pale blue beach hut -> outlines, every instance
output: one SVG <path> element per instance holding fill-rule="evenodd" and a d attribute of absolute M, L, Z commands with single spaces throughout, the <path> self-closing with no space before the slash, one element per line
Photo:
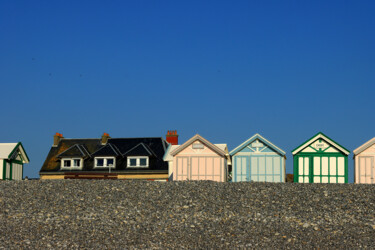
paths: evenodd
<path fill-rule="evenodd" d="M 260 135 L 256 134 L 231 151 L 230 155 L 232 158 L 232 181 L 235 182 L 248 181 L 271 182 L 285 182 L 285 167 L 286 155 L 284 151 Z"/>

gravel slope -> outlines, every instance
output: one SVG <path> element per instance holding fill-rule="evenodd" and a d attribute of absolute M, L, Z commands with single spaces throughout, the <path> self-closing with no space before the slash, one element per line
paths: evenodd
<path fill-rule="evenodd" d="M 171 182 L 165 183 L 145 181 L 95 180 L 70 180 L 40 181 L 0 181 L 0 247 L 9 248 L 150 248 L 223 248 L 246 247 L 265 248 L 353 248 L 364 247 L 375 248 L 375 185 L 333 184 L 297 184 L 192 182 Z"/>

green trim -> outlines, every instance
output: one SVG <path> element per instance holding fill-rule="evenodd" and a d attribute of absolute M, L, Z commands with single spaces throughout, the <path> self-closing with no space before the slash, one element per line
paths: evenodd
<path fill-rule="evenodd" d="M 295 156 L 293 156 L 293 161 L 294 167 L 293 171 L 294 169 L 294 176 L 293 176 L 295 184 L 296 183 L 298 183 L 298 173 L 299 175 L 298 170 L 297 157 Z"/>
<path fill-rule="evenodd" d="M 6 168 L 6 161 L 4 158 L 3 163 L 3 180 L 5 180 Z"/>
<path fill-rule="evenodd" d="M 328 149 L 331 148 L 331 145 L 326 148 L 327 149 L 322 150 L 322 152 L 324 152 Z"/>
<path fill-rule="evenodd" d="M 23 166 L 23 162 L 18 160 L 11 160 L 12 163 L 22 164 Z"/>
<path fill-rule="evenodd" d="M 345 163 L 345 174 L 344 172 L 345 176 L 345 183 L 348 183 L 348 159 L 346 156 Z"/>
<path fill-rule="evenodd" d="M 336 153 L 338 152 L 333 153 L 319 152 L 318 152 L 316 153 L 299 153 L 295 155 L 298 156 L 340 156 L 348 158 L 346 157 L 348 156 L 342 153 Z"/>
<path fill-rule="evenodd" d="M 309 183 L 315 183 L 314 180 L 315 176 L 320 178 L 320 183 L 322 183 L 324 177 L 328 178 L 327 183 L 331 183 L 331 177 L 335 177 L 335 183 L 339 183 L 339 178 L 344 178 L 344 183 L 348 183 L 348 157 L 340 153 L 305 153 L 299 154 L 294 156 L 294 181 L 298 183 L 299 181 L 299 177 L 302 177 L 304 183 L 304 178 L 308 176 L 304 173 L 299 173 L 299 168 L 302 167 L 304 172 L 305 167 L 305 159 L 308 158 L 309 160 L 309 168 L 308 173 Z M 315 175 L 314 172 L 315 167 L 314 164 L 314 157 L 320 157 L 320 170 L 318 175 Z M 327 157 L 328 170 L 327 174 L 322 174 L 323 166 L 323 157 Z M 344 174 L 339 174 L 339 158 L 344 158 Z M 331 175 L 331 158 L 335 158 L 336 162 L 335 167 L 336 165 L 336 173 L 333 175 Z M 299 158 L 303 159 L 302 162 L 302 166 L 299 165 Z"/>
<path fill-rule="evenodd" d="M 336 144 L 345 150 L 349 152 L 350 155 L 350 151 L 332 139 L 323 133 L 321 132 L 319 132 L 304 142 L 294 149 L 291 151 L 293 152 L 308 142 L 314 138 L 319 135 L 322 135 Z M 298 151 L 297 155 L 299 153 Z"/>
<path fill-rule="evenodd" d="M 23 150 L 23 152 L 24 152 L 28 162 L 30 162 L 30 160 L 21 142 L 18 142 L 17 144 L 8 156 L 9 159 L 11 156 L 18 147 L 21 146 Z"/>
<path fill-rule="evenodd" d="M 12 176 L 13 168 L 12 161 L 10 161 L 9 177 L 9 180 L 12 180 Z"/>
<path fill-rule="evenodd" d="M 307 146 L 309 147 L 317 152 L 318 152 L 318 150 L 312 147 L 310 146 L 312 145 Z"/>

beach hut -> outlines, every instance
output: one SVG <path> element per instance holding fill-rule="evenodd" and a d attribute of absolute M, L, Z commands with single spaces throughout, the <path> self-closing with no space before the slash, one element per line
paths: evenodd
<path fill-rule="evenodd" d="M 22 143 L 0 143 L 0 180 L 23 180 L 23 166 L 25 163 L 29 163 L 29 159 L 23 147 Z"/>
<path fill-rule="evenodd" d="M 350 151 L 320 132 L 292 151 L 294 163 L 294 182 L 305 183 L 348 183 L 348 156 Z"/>
<path fill-rule="evenodd" d="M 232 178 L 233 182 L 250 181 L 280 182 L 285 182 L 285 165 L 286 155 L 284 151 L 260 135 L 256 134 L 231 151 L 230 154 L 232 161 L 233 176 Z"/>
<path fill-rule="evenodd" d="M 374 184 L 375 182 L 374 178 L 375 176 L 375 137 L 353 151 L 354 155 L 354 183 L 369 184 Z"/>
<path fill-rule="evenodd" d="M 170 171 L 170 179 L 175 181 L 186 180 L 209 180 L 221 182 L 227 181 L 228 168 L 228 164 L 230 164 L 230 158 L 226 144 L 213 144 L 201 136 L 197 134 L 183 144 L 181 145 L 170 145 L 164 158 L 169 163 Z"/>

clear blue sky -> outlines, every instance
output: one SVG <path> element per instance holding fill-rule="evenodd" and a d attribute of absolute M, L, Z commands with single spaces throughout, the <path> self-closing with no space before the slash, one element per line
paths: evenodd
<path fill-rule="evenodd" d="M 287 172 L 291 174 L 293 165 L 290 151 L 320 130 L 351 151 L 375 136 L 375 1 L 148 1 L 4 1 L 0 2 L 0 114 L 0 142 L 22 141 L 31 160 L 25 168 L 25 176 L 36 177 L 52 144 L 54 133 L 59 132 L 68 138 L 96 138 L 107 132 L 113 137 L 131 137 L 164 136 L 167 130 L 178 130 L 181 143 L 198 133 L 214 143 L 227 143 L 230 150 L 257 132 L 287 152 Z M 349 182 L 353 181 L 352 153 L 349 158 Z"/>

